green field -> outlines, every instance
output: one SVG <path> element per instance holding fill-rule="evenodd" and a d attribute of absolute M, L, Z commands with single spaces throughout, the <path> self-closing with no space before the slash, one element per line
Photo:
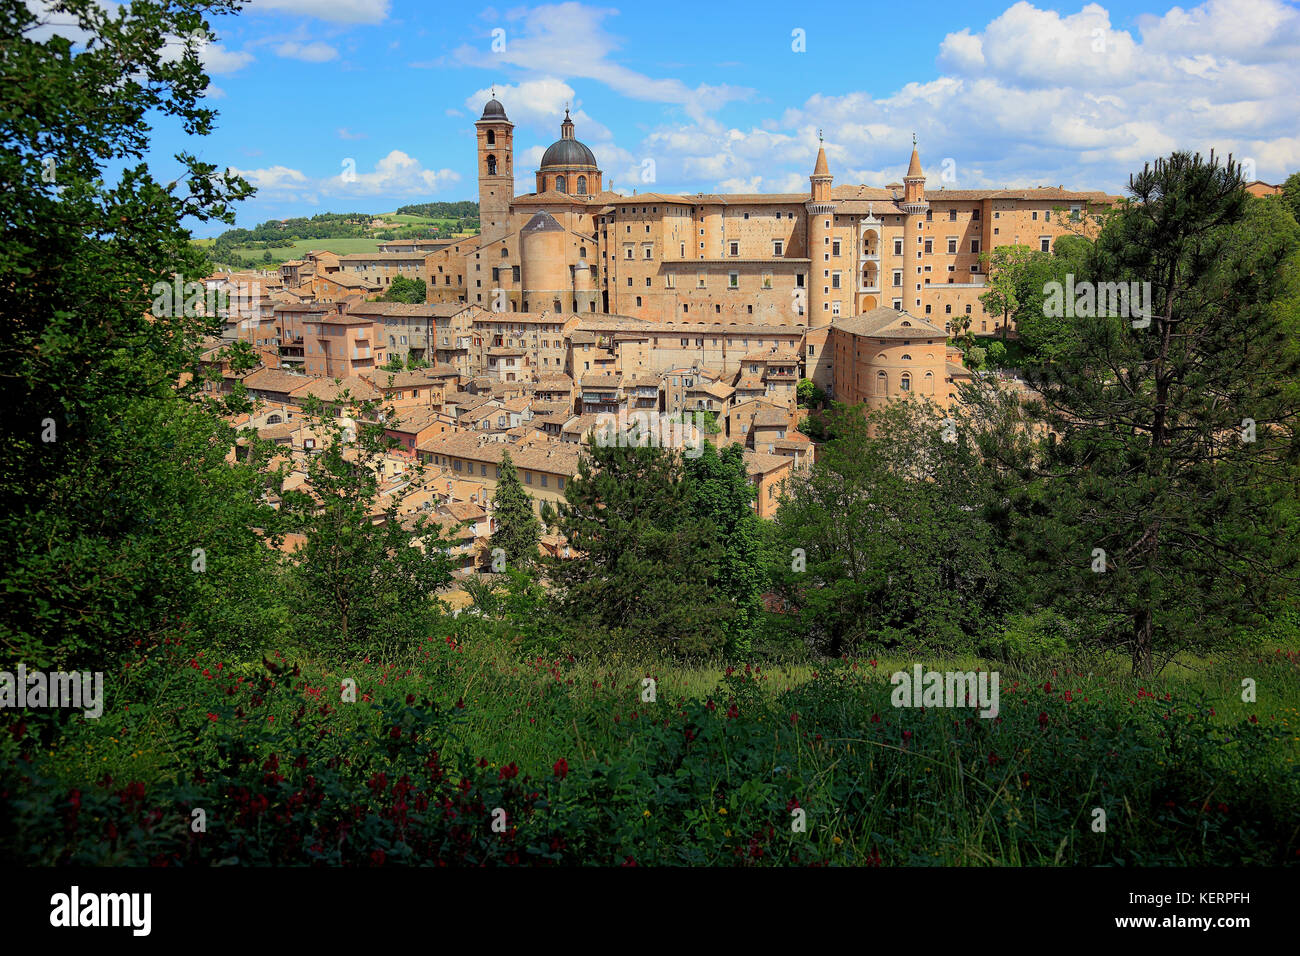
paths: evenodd
<path fill-rule="evenodd" d="M 274 265 L 288 260 L 301 258 L 306 253 L 313 250 L 323 250 L 343 254 L 377 251 L 381 241 L 373 238 L 333 238 L 298 240 L 291 245 L 270 250 Z M 260 262 L 266 250 L 250 247 L 235 247 L 234 253 L 245 259 L 250 259 Z"/>
<path fill-rule="evenodd" d="M 407 225 L 435 225 L 442 229 L 453 230 L 459 221 L 454 219 L 427 217 L 407 214 L 383 213 L 374 217 L 386 222 L 399 223 Z"/>

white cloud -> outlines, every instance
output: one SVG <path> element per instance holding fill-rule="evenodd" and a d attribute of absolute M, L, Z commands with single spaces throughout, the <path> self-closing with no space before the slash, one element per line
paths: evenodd
<path fill-rule="evenodd" d="M 364 133 L 355 133 L 346 127 L 337 129 L 337 134 L 341 140 L 360 140 L 367 139 L 368 135 Z"/>
<path fill-rule="evenodd" d="M 320 178 L 310 177 L 300 170 L 278 165 L 255 169 L 230 168 L 231 172 L 244 177 L 262 193 L 262 198 L 281 198 L 303 201 L 309 196 L 329 198 L 375 196 L 394 198 L 409 198 L 427 196 L 459 181 L 460 175 L 451 169 L 425 169 L 417 159 L 400 150 L 394 150 L 379 160 L 370 172 L 358 172 L 352 160 L 344 160 L 344 172 Z"/>
<path fill-rule="evenodd" d="M 201 46 L 200 57 L 205 72 L 209 74 L 221 74 L 234 72 L 254 61 L 253 55 L 246 52 L 228 50 L 221 44 L 203 42 Z"/>
<path fill-rule="evenodd" d="M 300 43 L 296 41 L 287 41 L 275 47 L 276 54 L 283 57 L 301 60 L 307 62 L 325 62 L 335 59 L 338 55 L 337 49 L 329 44 L 319 41 L 306 43 Z"/>
<path fill-rule="evenodd" d="M 247 8 L 254 11 L 305 16 L 332 22 L 378 24 L 387 18 L 390 8 L 390 0 L 249 0 Z"/>
<path fill-rule="evenodd" d="M 342 175 L 333 176 L 321 186 L 340 195 L 376 195 L 406 197 L 426 195 L 460 180 L 459 174 L 449 169 L 432 170 L 423 168 L 419 161 L 400 150 L 392 150 L 389 154 L 378 161 L 372 172 L 355 174 L 355 180 L 345 182 Z"/>
<path fill-rule="evenodd" d="M 587 6 L 573 1 L 508 12 L 504 22 L 519 24 L 504 28 L 504 50 L 493 51 L 491 31 L 485 32 L 479 46 L 462 45 L 454 54 L 461 63 L 486 68 L 498 68 L 503 64 L 553 77 L 594 80 L 631 99 L 678 105 L 697 120 L 731 101 L 747 98 L 753 91 L 741 87 L 702 84 L 692 89 L 678 79 L 651 77 L 621 65 L 614 57 L 621 40 L 604 30 L 601 22 L 618 11 Z"/>
<path fill-rule="evenodd" d="M 230 167 L 229 172 L 242 177 L 259 189 L 290 190 L 306 188 L 309 182 L 307 177 L 301 171 L 280 165 L 270 167 L 248 170 Z"/>

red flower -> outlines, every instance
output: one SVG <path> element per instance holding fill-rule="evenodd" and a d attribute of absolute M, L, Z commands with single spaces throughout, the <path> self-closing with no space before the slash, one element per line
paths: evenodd
<path fill-rule="evenodd" d="M 902 738 L 905 743 L 909 741 L 912 738 L 913 734 L 911 731 L 903 731 Z"/>
<path fill-rule="evenodd" d="M 214 713 L 208 712 L 207 716 L 210 721 L 214 722 L 218 720 L 218 715 Z"/>
<path fill-rule="evenodd" d="M 557 779 L 564 779 L 568 772 L 568 765 L 566 759 L 561 757 L 555 763 L 553 767 L 553 772 Z"/>
<path fill-rule="evenodd" d="M 878 713 L 872 714 L 871 721 L 873 723 L 880 723 L 880 717 Z"/>
<path fill-rule="evenodd" d="M 738 706 L 735 703 L 731 704 L 726 713 L 726 718 L 731 719 L 739 716 Z"/>
<path fill-rule="evenodd" d="M 518 767 L 513 762 L 502 767 L 499 773 L 499 780 L 507 780 L 515 778 L 518 773 Z"/>
<path fill-rule="evenodd" d="M 1038 718 L 1038 722 L 1041 728 L 1045 728 L 1047 726 L 1049 718 L 1046 712 L 1040 712 Z"/>

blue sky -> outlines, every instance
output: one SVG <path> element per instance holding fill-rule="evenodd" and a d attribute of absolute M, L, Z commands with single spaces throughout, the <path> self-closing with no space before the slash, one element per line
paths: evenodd
<path fill-rule="evenodd" d="M 618 191 L 805 191 L 822 128 L 835 182 L 883 185 L 903 176 L 915 131 L 931 189 L 1050 184 L 1121 192 L 1131 170 L 1175 148 L 1228 151 L 1249 160 L 1257 177 L 1276 183 L 1300 166 L 1300 9 L 1280 0 L 1216 0 L 1187 8 L 1131 2 L 1056 5 L 999 2 L 865 3 L 568 3 L 496 7 L 387 0 L 253 0 L 241 14 L 213 22 L 220 41 L 203 51 L 220 115 L 214 136 L 190 140 L 161 119 L 152 160 L 165 173 L 170 154 L 182 149 L 242 172 L 260 191 L 240 208 L 238 225 L 325 211 L 387 211 L 402 203 L 476 198 L 473 122 L 493 83 L 516 127 L 517 191 L 531 191 L 533 170 L 570 102 L 578 131 Z M 209 236 L 227 227 L 215 223 L 195 230 Z M 340 175 L 354 161 L 355 182 Z"/>

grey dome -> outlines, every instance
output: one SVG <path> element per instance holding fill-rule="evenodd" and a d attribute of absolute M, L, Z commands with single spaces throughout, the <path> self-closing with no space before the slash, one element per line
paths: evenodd
<path fill-rule="evenodd" d="M 564 231 L 564 227 L 547 211 L 541 210 L 531 218 L 520 232 L 524 234 L 547 231 Z"/>
<path fill-rule="evenodd" d="M 540 167 L 545 168 L 551 166 L 588 166 L 593 167 L 597 165 L 595 157 L 591 150 L 584 144 L 574 139 L 562 139 L 553 143 L 545 152 L 541 161 Z"/>
<path fill-rule="evenodd" d="M 506 120 L 507 118 L 503 105 L 496 99 L 492 98 L 487 103 L 484 108 L 480 121 L 493 119 Z"/>

